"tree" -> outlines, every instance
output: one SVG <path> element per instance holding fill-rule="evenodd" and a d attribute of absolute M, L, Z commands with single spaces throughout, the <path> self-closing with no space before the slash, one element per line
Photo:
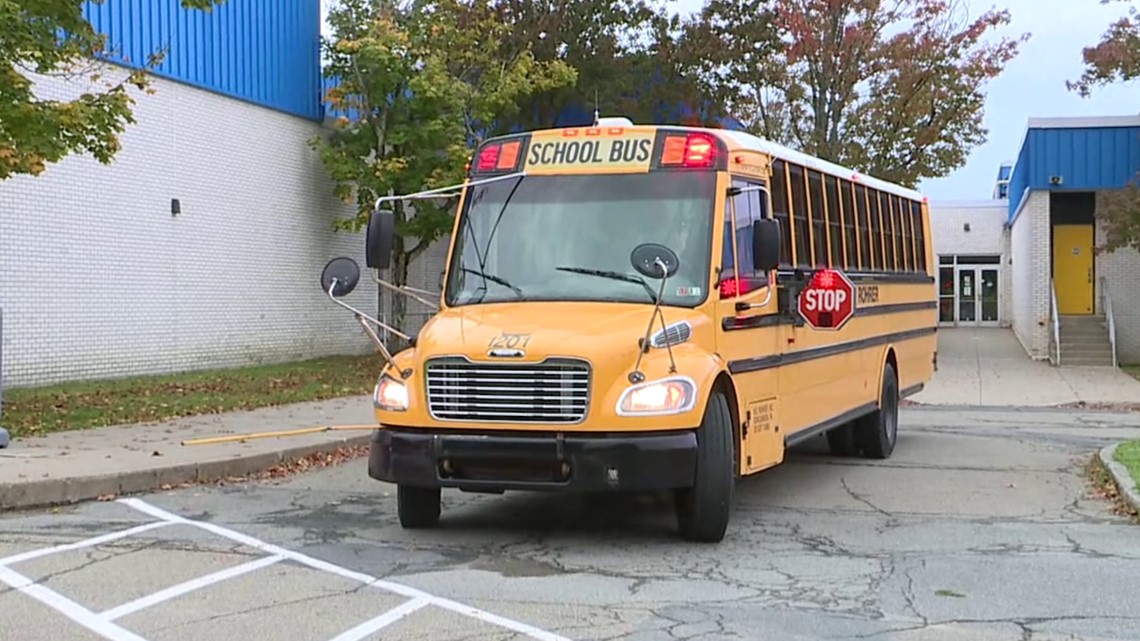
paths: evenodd
<path fill-rule="evenodd" d="M 654 122 L 658 105 L 680 93 L 679 87 L 686 87 L 686 79 L 672 68 L 660 35 L 671 20 L 661 6 L 650 0 L 491 0 L 490 4 L 504 23 L 509 25 L 503 46 L 509 49 L 529 47 L 536 60 L 547 62 L 561 61 L 577 70 L 577 82 L 528 95 L 521 103 L 517 118 L 511 124 L 525 130 L 554 126 L 557 116 L 570 106 L 594 111 L 595 107 L 604 115 L 626 115 L 636 122 Z"/>
<path fill-rule="evenodd" d="M 1029 34 L 984 43 L 986 33 L 1010 22 L 1010 12 L 991 10 L 969 21 L 959 16 L 951 0 L 713 0 L 685 26 L 685 35 L 704 84 L 758 135 L 911 187 L 923 179 L 943 176 L 964 163 L 971 148 L 983 142 L 988 132 L 982 125 L 985 83 L 999 75 Z"/>
<path fill-rule="evenodd" d="M 1095 46 L 1085 47 L 1082 52 L 1085 69 L 1077 81 L 1066 81 L 1067 88 L 1086 98 L 1090 96 L 1094 87 L 1106 86 L 1115 82 L 1130 82 L 1140 77 L 1140 16 L 1135 6 L 1129 6 L 1128 14 L 1111 23 Z M 1101 252 L 1109 252 L 1128 246 L 1140 252 L 1140 174 L 1119 189 L 1105 190 L 1097 194 L 1096 216 L 1101 221 L 1106 241 L 1096 249 Z M 1131 0 L 1101 0 L 1101 4 L 1124 1 L 1131 4 Z"/>
<path fill-rule="evenodd" d="M 120 147 L 119 135 L 127 125 L 135 122 L 131 110 L 134 100 L 128 92 L 129 85 L 141 90 L 150 90 L 147 70 L 160 62 L 162 52 L 155 52 L 148 63 L 133 70 L 118 82 L 105 81 L 103 92 L 89 91 L 70 101 L 44 100 L 35 96 L 32 79 L 27 75 L 60 76 L 84 75 L 88 81 L 101 81 L 91 68 L 99 55 L 107 53 L 105 36 L 96 32 L 83 13 L 84 0 L 0 0 L 0 181 L 19 174 L 40 175 L 46 170 L 46 166 L 74 153 L 88 152 L 103 164 L 109 164 Z M 182 0 L 183 8 L 208 10 L 225 0 Z"/>
<path fill-rule="evenodd" d="M 563 62 L 539 62 L 527 48 L 509 49 L 503 46 L 510 26 L 498 19 L 492 6 L 480 1 L 445 0 L 403 3 L 392 0 L 343 0 L 327 17 L 333 34 L 321 43 L 327 60 L 324 74 L 336 84 L 327 92 L 326 103 L 338 113 L 333 131 L 312 141 L 335 185 L 336 196 L 357 207 L 355 216 L 337 221 L 336 228 L 357 231 L 366 224 L 378 196 L 409 193 L 461 183 L 473 146 L 500 127 L 503 120 L 515 116 L 524 96 L 574 83 L 575 71 Z M 416 200 L 413 213 L 402 201 L 393 202 L 397 223 L 389 281 L 398 286 L 406 285 L 408 264 L 451 228 L 452 209 L 429 200 Z M 393 325 L 403 327 L 407 300 L 397 295 L 392 298 Z"/>
<path fill-rule="evenodd" d="M 1110 24 L 1097 45 L 1083 48 L 1082 55 L 1085 68 L 1078 80 L 1065 82 L 1068 89 L 1076 91 L 1083 97 L 1089 97 L 1094 86 L 1105 85 L 1115 82 L 1127 82 L 1140 77 L 1140 17 L 1135 6 L 1129 6 L 1127 15 Z M 1132 0 L 1100 0 L 1101 4 L 1125 2 L 1131 4 Z"/>

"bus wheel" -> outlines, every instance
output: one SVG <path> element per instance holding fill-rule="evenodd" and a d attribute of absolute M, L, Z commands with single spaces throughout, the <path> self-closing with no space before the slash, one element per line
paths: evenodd
<path fill-rule="evenodd" d="M 865 457 L 870 458 L 885 459 L 891 457 L 897 441 L 898 424 L 899 392 L 897 374 L 893 365 L 888 362 L 884 368 L 880 407 L 875 411 L 859 419 L 857 425 L 857 439 Z"/>
<path fill-rule="evenodd" d="M 680 534 L 686 541 L 718 543 L 724 538 L 730 515 L 735 481 L 733 458 L 734 454 L 733 431 L 728 402 L 724 394 L 715 390 L 710 398 L 697 434 L 698 447 L 694 483 L 692 487 L 677 490 L 675 494 L 675 506 Z"/>
<path fill-rule="evenodd" d="M 433 528 L 439 521 L 441 510 L 441 488 L 430 488 L 409 486 L 401 484 L 397 488 L 397 510 L 401 526 L 406 529 Z"/>
<path fill-rule="evenodd" d="M 843 457 L 855 456 L 859 453 L 859 449 L 853 424 L 849 423 L 839 427 L 835 428 L 827 432 L 826 436 L 830 453 L 834 456 Z"/>

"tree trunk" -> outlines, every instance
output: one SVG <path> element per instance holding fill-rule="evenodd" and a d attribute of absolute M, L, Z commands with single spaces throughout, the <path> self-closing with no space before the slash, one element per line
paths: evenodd
<path fill-rule="evenodd" d="M 390 282 L 398 287 L 404 286 L 407 281 L 409 255 L 406 250 L 403 238 L 397 235 L 393 244 L 392 264 L 390 271 Z M 384 293 L 390 297 L 391 303 L 390 307 L 391 313 L 388 323 L 402 332 L 409 333 L 406 328 L 407 304 L 407 296 L 384 288 Z M 387 347 L 393 354 L 407 347 L 408 343 L 398 336 L 390 333 L 387 342 Z"/>

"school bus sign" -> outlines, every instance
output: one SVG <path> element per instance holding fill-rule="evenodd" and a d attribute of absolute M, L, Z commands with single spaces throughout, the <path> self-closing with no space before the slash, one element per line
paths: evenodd
<path fill-rule="evenodd" d="M 798 305 L 800 314 L 813 329 L 838 330 L 854 315 L 855 303 L 855 286 L 841 271 L 828 269 L 816 272 L 799 296 Z"/>

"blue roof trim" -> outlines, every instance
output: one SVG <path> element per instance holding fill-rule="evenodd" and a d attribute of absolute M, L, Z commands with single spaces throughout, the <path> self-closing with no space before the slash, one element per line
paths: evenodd
<path fill-rule="evenodd" d="M 1090 126 L 1031 126 L 1027 131 L 1011 174 L 1009 190 L 1010 195 L 1023 194 L 1020 199 L 1011 198 L 1009 204 L 1009 222 L 1016 218 L 1022 202 L 1030 191 L 1088 191 L 1119 188 L 1138 178 L 1140 171 L 1140 124 L 1108 126 L 1095 126 L 1095 119 L 1089 119 Z M 1060 184 L 1054 184 L 1053 177 L 1058 177 Z"/>

